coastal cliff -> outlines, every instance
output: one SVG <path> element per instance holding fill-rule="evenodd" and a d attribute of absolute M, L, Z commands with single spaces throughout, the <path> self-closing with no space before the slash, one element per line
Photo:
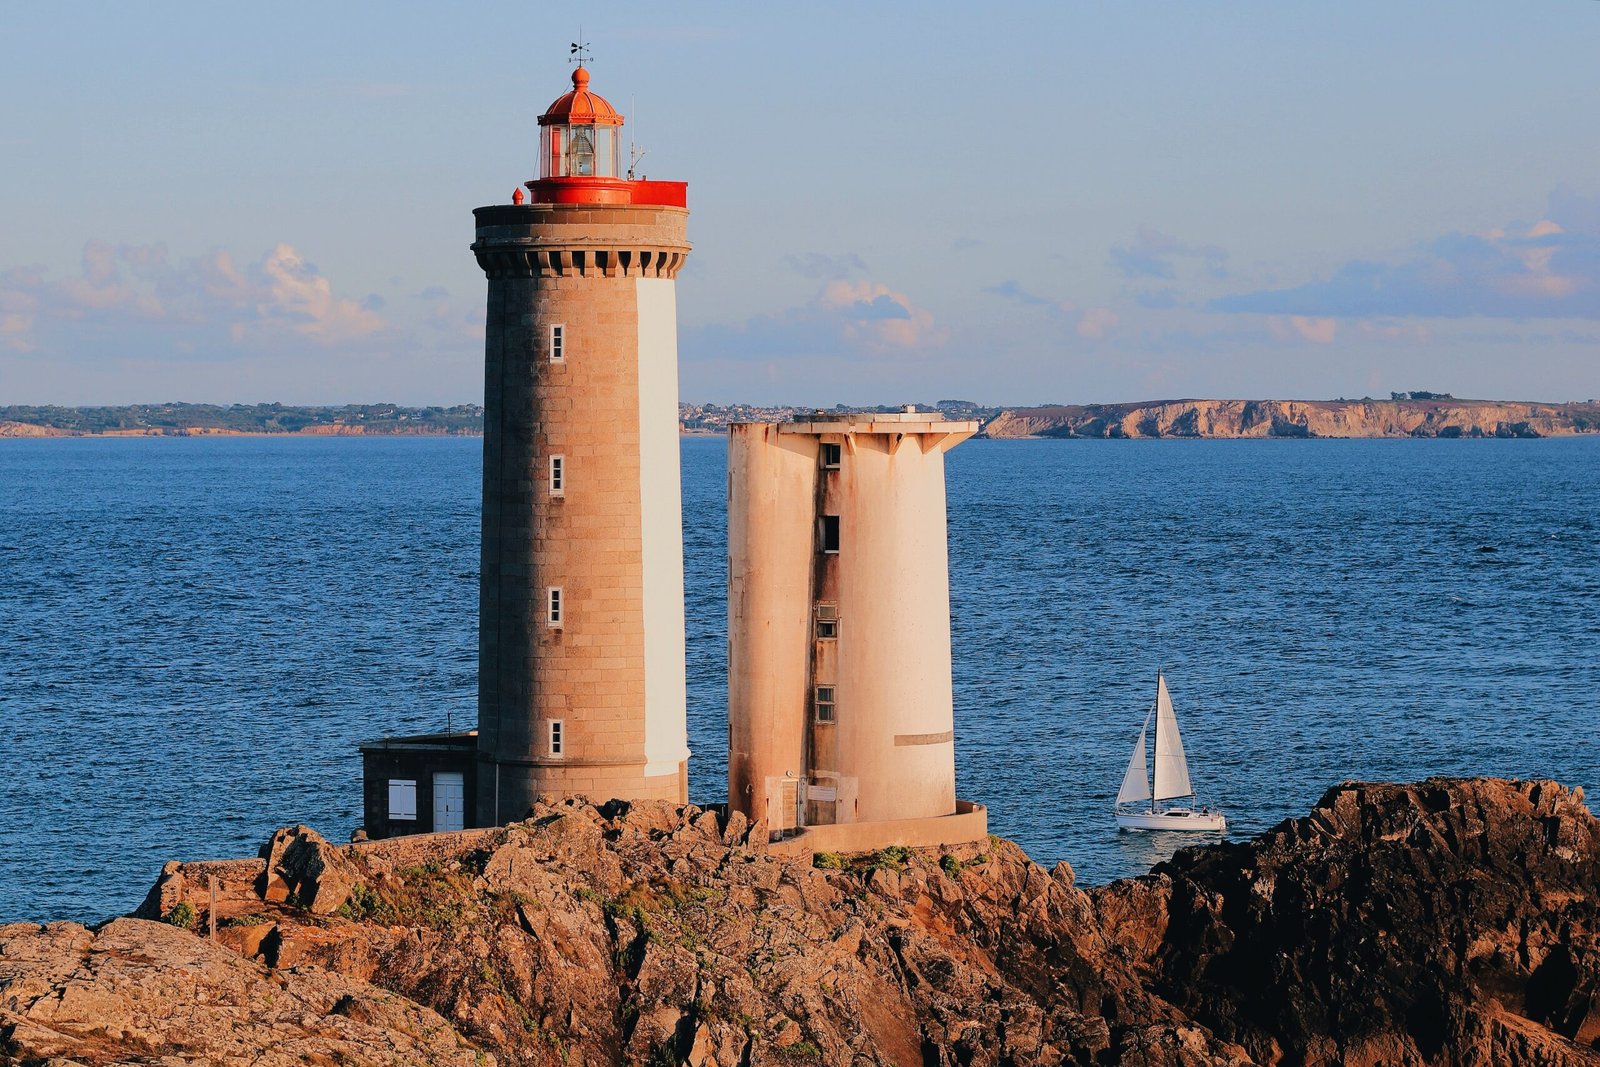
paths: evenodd
<path fill-rule="evenodd" d="M 1187 850 L 1146 876 L 1084 891 L 1064 863 L 1047 873 L 1006 840 L 919 854 L 895 848 L 860 857 L 817 856 L 815 865 L 771 855 L 741 817 L 661 804 L 540 803 L 526 821 L 495 829 L 333 847 L 303 826 L 278 832 L 258 860 L 168 865 L 138 914 L 92 931 L 70 924 L 0 926 L 0 1064 L 160 1062 L 534 1064 L 938 1064 L 1600 1064 L 1600 826 L 1577 794 L 1553 783 L 1438 779 L 1414 785 L 1340 784 L 1309 813 L 1248 841 Z"/>
<path fill-rule="evenodd" d="M 1007 409 L 985 424 L 984 433 L 991 438 L 1051 437 L 1128 438 L 1152 437 L 1226 438 L 1279 437 L 1541 437 L 1600 432 L 1600 403 L 1551 404 L 1440 399 L 1430 400 L 1292 401 L 1270 400 L 1180 400 Z"/>

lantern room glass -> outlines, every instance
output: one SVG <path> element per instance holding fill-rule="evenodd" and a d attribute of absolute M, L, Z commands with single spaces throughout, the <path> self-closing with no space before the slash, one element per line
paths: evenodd
<path fill-rule="evenodd" d="M 540 177 L 618 177 L 620 128 L 615 126 L 599 125 L 551 125 L 543 128 L 541 135 Z"/>

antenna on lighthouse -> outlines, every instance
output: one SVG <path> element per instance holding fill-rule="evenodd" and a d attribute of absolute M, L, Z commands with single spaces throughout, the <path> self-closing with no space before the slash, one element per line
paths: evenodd
<path fill-rule="evenodd" d="M 630 163 L 627 173 L 627 180 L 636 180 L 636 168 L 639 161 L 647 154 L 647 150 L 637 147 L 634 140 L 633 133 L 638 124 L 635 102 L 634 98 L 630 94 L 629 113 L 635 119 L 629 126 L 629 145 Z"/>

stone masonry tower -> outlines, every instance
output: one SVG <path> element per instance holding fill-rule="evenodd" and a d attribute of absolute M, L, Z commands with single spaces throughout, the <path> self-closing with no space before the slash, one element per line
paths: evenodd
<path fill-rule="evenodd" d="M 571 86 L 539 119 L 539 177 L 516 190 L 513 205 L 478 208 L 474 252 L 488 279 L 480 615 L 479 724 L 473 823 L 490 826 L 521 817 L 539 792 L 607 798 L 686 800 L 685 655 L 674 279 L 689 251 L 685 183 L 633 180 L 621 157 L 622 114 L 588 88 L 590 71 L 579 65 Z"/>

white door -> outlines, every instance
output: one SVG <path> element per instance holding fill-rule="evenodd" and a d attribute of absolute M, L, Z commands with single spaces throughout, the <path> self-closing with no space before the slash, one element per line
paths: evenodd
<path fill-rule="evenodd" d="M 458 772 L 440 772 L 433 775 L 433 791 L 434 805 L 433 828 L 435 832 L 464 830 L 464 783 L 463 774 Z"/>

